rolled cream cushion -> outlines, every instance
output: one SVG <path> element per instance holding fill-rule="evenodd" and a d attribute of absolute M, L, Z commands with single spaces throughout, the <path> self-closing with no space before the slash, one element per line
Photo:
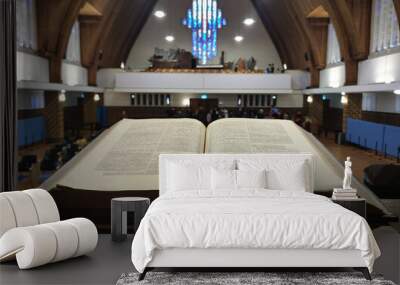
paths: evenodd
<path fill-rule="evenodd" d="M 0 193 L 0 261 L 4 261 L 16 258 L 20 269 L 26 269 L 78 256 L 83 255 L 95 249 L 98 239 L 97 230 L 95 226 L 90 220 L 82 218 L 75 218 L 59 222 L 59 215 L 57 207 L 52 197 L 47 191 L 40 189 L 31 189 L 31 190 Z"/>

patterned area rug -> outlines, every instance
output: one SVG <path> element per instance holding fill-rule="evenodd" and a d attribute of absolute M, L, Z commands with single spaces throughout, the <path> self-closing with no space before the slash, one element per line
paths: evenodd
<path fill-rule="evenodd" d="M 256 284 L 279 285 L 315 284 L 320 285 L 356 285 L 360 284 L 377 285 L 396 285 L 393 282 L 385 280 L 380 276 L 372 275 L 373 281 L 366 280 L 361 273 L 357 272 L 281 272 L 277 273 L 273 272 L 187 272 L 148 272 L 144 280 L 138 282 L 138 273 L 134 273 L 122 274 L 116 285 L 137 285 L 156 284 L 160 285 L 167 284 L 178 285 L 191 284 L 236 285 Z"/>

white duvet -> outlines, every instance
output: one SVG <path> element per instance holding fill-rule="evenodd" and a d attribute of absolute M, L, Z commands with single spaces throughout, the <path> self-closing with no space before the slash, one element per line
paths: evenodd
<path fill-rule="evenodd" d="M 304 192 L 256 190 L 240 191 L 230 193 L 221 193 L 217 196 L 204 194 L 200 195 L 195 191 L 174 192 L 165 194 L 154 201 L 141 222 L 132 244 L 132 261 L 136 269 L 141 273 L 152 258 L 155 249 L 177 248 L 237 248 L 310 249 L 359 249 L 367 267 L 372 271 L 374 260 L 380 255 L 380 251 L 372 234 L 370 227 L 364 218 L 332 202 L 327 198 L 322 196 Z"/>

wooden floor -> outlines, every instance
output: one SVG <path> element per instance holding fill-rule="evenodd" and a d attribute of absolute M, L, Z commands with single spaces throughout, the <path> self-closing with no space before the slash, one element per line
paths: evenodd
<path fill-rule="evenodd" d="M 350 156 L 353 163 L 352 166 L 353 174 L 361 183 L 363 180 L 363 170 L 368 166 L 374 164 L 395 164 L 397 163 L 395 158 L 386 158 L 382 155 L 376 155 L 374 151 L 362 149 L 352 145 L 344 144 L 340 145 L 335 142 L 333 134 L 329 134 L 327 137 L 323 136 L 317 137 L 327 148 L 338 160 L 344 163 L 347 156 Z"/>

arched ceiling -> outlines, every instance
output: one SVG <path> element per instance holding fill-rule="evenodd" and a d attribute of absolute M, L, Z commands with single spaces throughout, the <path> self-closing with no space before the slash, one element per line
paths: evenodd
<path fill-rule="evenodd" d="M 253 3 L 262 21 L 274 42 L 283 63 L 287 63 L 289 68 L 298 69 L 306 69 L 316 73 L 326 66 L 327 25 L 330 20 L 333 24 L 337 34 L 343 60 L 346 65 L 346 82 L 350 83 L 354 80 L 357 69 L 357 61 L 367 58 L 369 51 L 369 41 L 372 0 L 249 0 Z M 38 44 L 40 54 L 51 59 L 52 82 L 60 79 L 59 65 L 65 54 L 70 32 L 74 22 L 79 18 L 81 31 L 81 44 L 82 64 L 89 69 L 90 82 L 95 85 L 95 74 L 98 68 L 105 67 L 118 67 L 122 61 L 127 59 L 129 52 L 139 33 L 158 0 L 37 0 L 38 22 Z M 393 0 L 398 14 L 400 17 L 400 0 Z"/>

